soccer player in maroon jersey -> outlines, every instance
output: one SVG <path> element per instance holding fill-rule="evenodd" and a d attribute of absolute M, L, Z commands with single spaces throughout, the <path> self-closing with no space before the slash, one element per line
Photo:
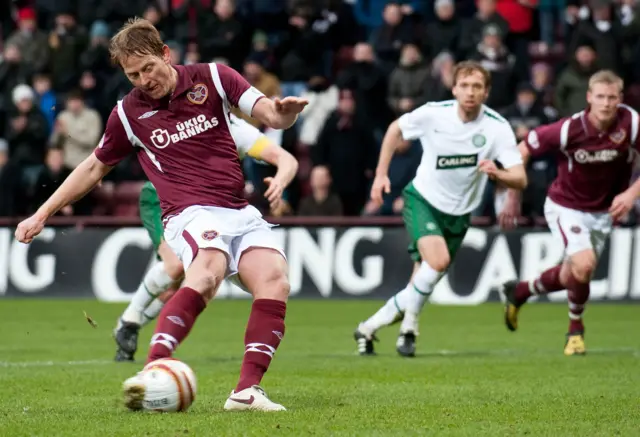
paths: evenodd
<path fill-rule="evenodd" d="M 534 129 L 519 146 L 524 162 L 530 157 L 555 151 L 558 161 L 558 176 L 549 188 L 545 208 L 545 218 L 552 233 L 565 247 L 565 259 L 561 264 L 547 270 L 534 280 L 520 282 L 512 281 L 505 284 L 502 290 L 506 297 L 505 322 L 508 329 L 514 332 L 518 327 L 518 311 L 530 297 L 567 289 L 569 305 L 569 327 L 564 350 L 565 355 L 580 355 L 585 353 L 583 313 L 590 291 L 590 281 L 614 222 L 627 214 L 640 194 L 640 180 L 629 187 L 632 170 L 638 147 L 638 112 L 621 103 L 623 80 L 610 71 L 599 71 L 590 78 L 587 99 L 588 105 L 585 110 L 551 124 Z M 511 190 L 500 219 L 506 226 L 518 216 L 520 203 L 517 192 Z"/>
<path fill-rule="evenodd" d="M 43 228 L 47 219 L 64 206 L 84 196 L 119 162 L 131 153 L 135 153 L 148 178 L 157 189 L 163 214 L 165 240 L 182 261 L 186 270 L 184 284 L 161 311 L 146 362 L 169 357 L 188 334 L 196 319 L 213 297 L 223 279 L 236 274 L 254 299 L 245 335 L 245 351 L 238 384 L 224 405 L 225 410 L 247 410 L 278 411 L 286 408 L 271 401 L 259 385 L 284 335 L 286 304 L 290 288 L 287 275 L 287 264 L 282 247 L 271 227 L 243 197 L 244 181 L 236 146 L 229 127 L 231 106 L 275 129 L 285 129 L 292 126 L 307 102 L 294 97 L 272 100 L 266 98 L 233 69 L 217 63 L 171 66 L 170 51 L 153 25 L 146 20 L 132 19 L 111 39 L 110 52 L 113 60 L 119 64 L 135 88 L 116 105 L 107 121 L 105 133 L 94 153 L 76 168 L 61 186 L 33 216 L 20 223 L 15 238 L 28 244 Z M 132 409 L 141 409 L 145 385 L 135 376 L 125 382 L 126 405 Z M 287 185 L 276 177 L 269 184 L 279 192 Z"/>

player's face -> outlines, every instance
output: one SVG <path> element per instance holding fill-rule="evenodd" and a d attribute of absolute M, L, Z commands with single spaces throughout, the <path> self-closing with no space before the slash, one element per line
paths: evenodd
<path fill-rule="evenodd" d="M 590 106 L 590 112 L 595 116 L 597 120 L 604 122 L 611 120 L 616 115 L 617 105 L 621 103 L 621 93 L 619 87 L 615 84 L 595 83 L 587 93 L 587 100 Z"/>
<path fill-rule="evenodd" d="M 485 85 L 484 76 L 479 72 L 475 71 L 466 75 L 460 74 L 455 85 L 452 90 L 452 92 L 461 108 L 466 111 L 474 111 L 484 102 L 487 97 L 488 91 Z"/>
<path fill-rule="evenodd" d="M 173 75 L 171 65 L 171 53 L 168 47 L 164 46 L 162 57 L 151 55 L 145 55 L 141 56 L 133 55 L 128 57 L 122 61 L 122 67 L 126 75 L 132 84 L 153 99 L 160 99 L 170 93 L 173 85 Z"/>

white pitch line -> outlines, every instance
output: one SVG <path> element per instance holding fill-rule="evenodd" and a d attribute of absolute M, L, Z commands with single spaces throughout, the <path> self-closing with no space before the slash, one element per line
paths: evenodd
<path fill-rule="evenodd" d="M 106 365 L 114 363 L 112 360 L 78 360 L 76 361 L 30 361 L 20 362 L 0 361 L 0 367 L 23 367 L 42 367 L 65 366 L 85 366 Z"/>
<path fill-rule="evenodd" d="M 558 354 L 556 349 L 550 350 L 502 349 L 486 350 L 447 350 L 425 351 L 418 356 L 428 357 L 447 356 L 471 357 L 476 356 L 492 356 Z M 37 367 L 72 366 L 100 366 L 114 364 L 113 360 L 75 360 L 73 361 L 26 361 L 20 362 L 0 361 L 0 368 L 7 368 L 14 367 L 18 368 Z M 591 348 L 587 350 L 587 354 L 604 354 L 627 353 L 640 358 L 640 350 L 628 347 L 622 347 L 620 348 Z M 296 354 L 295 358 L 300 358 L 306 356 L 305 354 Z M 312 355 L 316 358 L 321 357 L 321 355 Z M 344 358 L 352 354 L 345 354 Z"/>

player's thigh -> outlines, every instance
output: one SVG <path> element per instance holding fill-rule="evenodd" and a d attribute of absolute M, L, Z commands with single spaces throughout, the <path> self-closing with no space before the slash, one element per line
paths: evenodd
<path fill-rule="evenodd" d="M 255 299 L 265 298 L 286 301 L 288 297 L 290 289 L 288 278 L 288 267 L 284 251 L 275 233 L 267 227 L 252 231 L 236 239 L 233 245 L 233 252 L 234 260 L 237 264 L 238 278 L 246 290 L 250 292 Z"/>
<path fill-rule="evenodd" d="M 212 298 L 222 280 L 229 274 L 230 246 L 233 236 L 225 227 L 225 222 L 230 220 L 219 210 L 202 207 L 191 207 L 169 221 L 166 226 L 165 233 L 166 242 L 178 256 L 184 267 L 185 273 L 185 286 L 195 289 L 208 299 Z M 224 231 L 219 232 L 215 229 L 225 229 Z"/>
<path fill-rule="evenodd" d="M 449 267 L 451 260 L 446 239 L 441 235 L 432 234 L 421 237 L 417 242 L 417 246 L 422 260 L 426 262 L 433 269 L 440 272 L 444 271 Z"/>
<path fill-rule="evenodd" d="M 184 267 L 182 263 L 176 254 L 167 243 L 166 241 L 162 240 L 158 247 L 157 251 L 164 265 L 164 269 L 167 274 L 171 278 L 175 281 L 181 280 L 184 275 Z"/>
<path fill-rule="evenodd" d="M 419 263 L 424 260 L 430 264 L 432 256 L 425 248 L 429 248 L 433 246 L 441 247 L 444 242 L 443 234 L 435 214 L 435 209 L 410 185 L 404 189 L 403 194 L 405 201 L 403 211 L 403 218 L 408 235 L 409 233 L 410 243 L 408 249 L 411 258 L 414 262 Z"/>
<path fill-rule="evenodd" d="M 582 282 L 588 281 L 594 272 L 598 258 L 604 247 L 608 233 L 592 230 L 594 219 L 587 213 L 562 207 L 547 199 L 545 203 L 545 216 L 549 228 L 558 241 L 562 243 L 564 247 L 565 260 L 561 272 L 561 279 L 565 284 L 570 275 Z"/>

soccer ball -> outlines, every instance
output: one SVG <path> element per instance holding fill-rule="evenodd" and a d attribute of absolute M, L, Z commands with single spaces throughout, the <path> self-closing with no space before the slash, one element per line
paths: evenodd
<path fill-rule="evenodd" d="M 197 385 L 195 373 L 187 364 L 175 359 L 159 359 L 147 364 L 138 376 L 145 388 L 145 392 L 142 406 L 144 410 L 153 411 L 169 412 L 186 411 L 195 400 Z"/>

